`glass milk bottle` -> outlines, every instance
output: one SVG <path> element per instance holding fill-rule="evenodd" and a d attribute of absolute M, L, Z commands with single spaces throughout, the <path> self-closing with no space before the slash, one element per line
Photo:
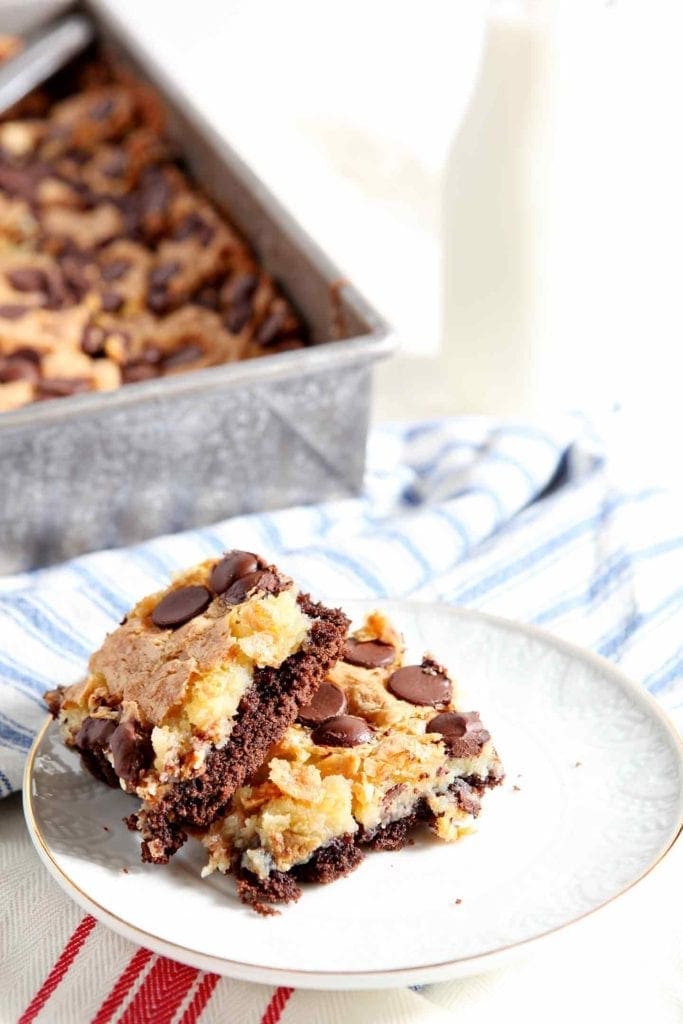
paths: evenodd
<path fill-rule="evenodd" d="M 480 76 L 466 117 L 452 147 L 443 191 L 443 374 L 453 411 L 529 414 L 557 408 L 581 408 L 592 414 L 620 405 L 652 418 L 677 407 L 683 313 L 679 296 L 683 152 L 676 140 L 677 105 L 683 83 L 683 69 L 677 51 L 682 16 L 678 4 L 542 0 L 524 3 L 492 2 Z"/>

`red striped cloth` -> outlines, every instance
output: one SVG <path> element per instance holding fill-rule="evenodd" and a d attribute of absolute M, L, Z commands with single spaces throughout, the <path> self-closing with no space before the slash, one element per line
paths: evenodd
<path fill-rule="evenodd" d="M 72 1006 L 67 1010 L 70 1021 L 89 1019 L 90 1024 L 197 1024 L 207 1008 L 221 979 L 218 975 L 201 971 L 139 947 L 122 967 L 113 984 L 109 983 L 98 1008 L 92 1017 L 79 1018 L 77 1008 Z M 56 1021 L 65 1015 L 56 997 L 58 988 L 67 978 L 70 968 L 79 955 L 88 956 L 82 951 L 90 934 L 98 925 L 93 917 L 86 915 L 81 918 L 18 1020 L 18 1024 L 33 1024 L 38 1021 Z M 253 1011 L 249 1018 L 262 1024 L 278 1024 L 293 990 L 286 987 L 271 989 L 264 986 L 248 986 L 254 990 Z M 93 972 L 92 984 L 97 986 L 97 975 Z M 234 1019 L 247 1020 L 247 1016 Z"/>

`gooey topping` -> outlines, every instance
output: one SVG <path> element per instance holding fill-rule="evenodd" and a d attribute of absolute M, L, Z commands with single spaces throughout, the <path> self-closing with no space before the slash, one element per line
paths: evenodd
<path fill-rule="evenodd" d="M 271 751 L 271 759 L 248 785 L 236 791 L 230 814 L 203 838 L 210 854 L 207 872 L 217 867 L 228 871 L 236 853 L 243 866 L 264 879 L 273 869 L 286 871 L 338 836 L 363 830 L 364 834 L 411 814 L 422 800 L 434 816 L 433 830 L 444 840 L 455 840 L 471 819 L 452 788 L 463 775 L 487 773 L 489 756 L 481 751 L 489 737 L 475 715 L 451 712 L 453 686 L 445 670 L 430 658 L 401 670 L 402 641 L 386 620 L 376 612 L 344 647 L 343 655 L 308 707 L 301 709 L 298 724 L 291 726 Z M 465 721 L 469 739 L 466 749 L 450 739 L 461 727 L 454 719 Z M 366 658 L 363 652 L 376 643 L 385 662 L 387 648 L 392 652 L 391 661 L 381 667 L 375 654 Z M 434 715 L 440 705 L 445 711 Z"/>
<path fill-rule="evenodd" d="M 296 588 L 275 569 L 252 569 L 266 562 L 249 552 L 232 551 L 218 561 L 211 560 L 183 573 L 165 593 L 141 600 L 91 659 L 89 678 L 64 692 L 59 713 L 65 738 L 83 751 L 102 752 L 126 787 L 152 797 L 160 783 L 198 773 L 211 746 L 223 746 L 230 736 L 241 700 L 253 683 L 256 668 L 277 668 L 306 641 L 311 623 L 298 604 Z M 234 593 L 237 585 L 244 589 L 238 601 Z M 225 585 L 227 592 L 216 592 Z"/>

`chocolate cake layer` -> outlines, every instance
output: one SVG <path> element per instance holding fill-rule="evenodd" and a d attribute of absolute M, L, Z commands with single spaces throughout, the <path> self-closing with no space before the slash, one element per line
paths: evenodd
<path fill-rule="evenodd" d="M 236 865 L 237 890 L 241 900 L 263 915 L 272 915 L 272 905 L 297 901 L 302 896 L 301 882 L 307 883 L 328 884 L 349 874 L 361 864 L 367 851 L 399 851 L 411 841 L 413 832 L 420 823 L 433 824 L 434 816 L 425 801 L 421 801 L 410 814 L 368 834 L 362 832 L 338 837 L 314 853 L 308 861 L 285 872 L 274 871 L 264 880 Z M 456 797 L 463 810 L 477 818 L 480 810 L 479 794 L 483 789 L 495 787 L 502 782 L 502 775 L 495 773 L 482 785 L 481 780 L 475 779 L 472 786 L 464 779 L 456 789 Z"/>

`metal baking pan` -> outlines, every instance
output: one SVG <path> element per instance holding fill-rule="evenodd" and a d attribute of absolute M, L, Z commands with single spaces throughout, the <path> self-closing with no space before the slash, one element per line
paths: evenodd
<path fill-rule="evenodd" d="M 226 143 L 210 128 L 161 68 L 154 67 L 124 27 L 112 24 L 96 5 L 75 8 L 94 22 L 96 37 L 159 90 L 169 113 L 168 131 L 198 183 L 246 237 L 267 270 L 276 278 L 307 322 L 314 344 L 308 348 L 125 386 L 114 392 L 80 395 L 32 405 L 0 415 L 0 572 L 19 571 L 65 559 L 85 551 L 133 543 L 158 534 L 201 525 L 234 515 L 352 495 L 358 492 L 363 478 L 373 362 L 391 352 L 395 344 L 386 324 L 350 283 L 340 282 L 339 272 Z M 73 48 L 74 30 L 65 33 L 62 22 L 59 30 Z M 54 62 L 57 34 L 48 48 Z M 74 54 L 65 51 L 63 64 Z"/>

